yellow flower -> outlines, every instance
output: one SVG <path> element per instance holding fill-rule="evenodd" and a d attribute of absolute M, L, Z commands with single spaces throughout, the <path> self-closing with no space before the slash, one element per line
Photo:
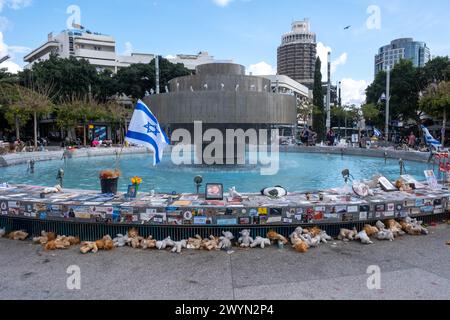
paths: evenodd
<path fill-rule="evenodd" d="M 143 182 L 142 178 L 141 178 L 137 176 L 136 176 L 132 178 L 131 179 L 131 183 L 135 185 L 139 185 Z"/>

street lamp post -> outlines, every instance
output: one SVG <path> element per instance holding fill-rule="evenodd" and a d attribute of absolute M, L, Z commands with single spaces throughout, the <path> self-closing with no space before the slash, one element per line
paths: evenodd
<path fill-rule="evenodd" d="M 387 143 L 389 140 L 389 134 L 390 106 L 390 71 L 391 73 L 390 68 L 388 65 L 387 72 L 386 91 L 386 114 L 385 133 L 385 139 Z"/>

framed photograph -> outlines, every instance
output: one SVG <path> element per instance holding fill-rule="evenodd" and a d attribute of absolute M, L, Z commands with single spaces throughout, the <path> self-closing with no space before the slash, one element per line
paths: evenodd
<path fill-rule="evenodd" d="M 213 183 L 209 183 L 211 184 L 206 184 L 206 190 L 205 199 L 208 200 L 223 200 L 224 198 L 223 184 Z"/>
<path fill-rule="evenodd" d="M 135 185 L 130 185 L 129 184 L 128 189 L 126 197 L 132 199 L 133 199 L 137 197 L 137 190 Z"/>

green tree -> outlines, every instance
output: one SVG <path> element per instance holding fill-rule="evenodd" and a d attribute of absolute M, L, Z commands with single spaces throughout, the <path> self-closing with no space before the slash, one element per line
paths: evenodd
<path fill-rule="evenodd" d="M 407 60 L 402 60 L 397 63 L 391 72 L 390 113 L 390 118 L 404 121 L 413 120 L 417 123 L 420 123 L 421 112 L 418 104 L 420 88 L 420 70 L 414 67 L 411 61 Z M 381 122 L 382 118 L 385 117 L 386 104 L 380 101 L 381 94 L 386 94 L 386 72 L 383 71 L 378 73 L 373 83 L 367 88 L 366 93 L 367 103 L 378 106 L 380 119 L 374 120 L 374 122 Z"/>
<path fill-rule="evenodd" d="M 443 124 L 442 145 L 446 144 L 445 143 L 445 135 L 447 120 L 450 113 L 450 81 L 443 81 L 438 84 L 433 84 L 428 87 L 425 93 L 420 100 L 420 105 L 423 110 L 428 114 L 434 117 L 438 118 L 442 118 Z"/>
<path fill-rule="evenodd" d="M 321 62 L 320 58 L 318 57 L 315 64 L 314 86 L 313 91 L 313 103 L 314 107 L 313 124 L 313 129 L 317 134 L 319 140 L 324 140 L 326 135 L 325 130 L 325 117 L 324 94 L 322 85 Z"/>
<path fill-rule="evenodd" d="M 18 85 L 14 85 L 7 83 L 0 83 L 0 103 L 3 114 L 9 125 L 15 128 L 15 133 L 16 139 L 20 139 L 20 127 L 24 124 L 29 120 L 30 116 L 29 112 L 20 101 L 21 97 L 20 93 L 22 88 Z"/>
<path fill-rule="evenodd" d="M 374 126 L 382 126 L 384 122 L 380 121 L 381 116 L 379 108 L 375 105 L 375 104 L 371 103 L 370 104 L 366 104 L 362 106 L 361 107 L 362 115 L 364 119 L 365 119 L 367 124 Z"/>
<path fill-rule="evenodd" d="M 124 68 L 118 71 L 116 79 L 119 93 L 130 96 L 135 100 L 139 99 L 145 96 L 146 92 L 150 92 L 152 89 L 156 91 L 155 68 L 155 59 L 149 64 L 134 64 L 127 68 Z M 175 78 L 191 74 L 190 70 L 186 69 L 183 64 L 173 64 L 166 59 L 160 57 L 160 84 L 161 92 L 164 92 L 165 86 L 168 86 L 169 81 Z"/>

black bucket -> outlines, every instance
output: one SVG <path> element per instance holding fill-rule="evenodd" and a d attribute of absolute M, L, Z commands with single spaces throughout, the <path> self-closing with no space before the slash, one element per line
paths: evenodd
<path fill-rule="evenodd" d="M 100 179 L 101 185 L 101 189 L 103 194 L 117 194 L 118 188 L 118 182 L 119 178 L 115 178 L 113 179 Z"/>

